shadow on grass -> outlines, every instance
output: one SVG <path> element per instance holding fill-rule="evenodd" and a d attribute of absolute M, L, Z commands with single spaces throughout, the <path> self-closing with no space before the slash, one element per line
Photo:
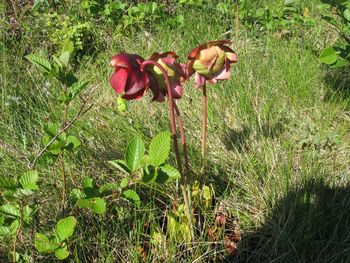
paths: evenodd
<path fill-rule="evenodd" d="M 235 261 L 228 260 L 228 262 L 350 262 L 350 190 L 349 185 L 346 187 L 331 187 L 327 185 L 322 181 L 317 181 L 311 180 L 305 184 L 302 188 L 290 191 L 283 199 L 278 202 L 264 225 L 255 231 L 246 235 L 242 240 L 240 252 Z"/>
<path fill-rule="evenodd" d="M 328 89 L 326 92 L 324 99 L 326 101 L 339 100 L 346 101 L 350 101 L 350 68 L 346 67 L 345 67 L 343 68 L 342 68 L 330 70 L 325 74 L 324 78 L 327 85 Z"/>

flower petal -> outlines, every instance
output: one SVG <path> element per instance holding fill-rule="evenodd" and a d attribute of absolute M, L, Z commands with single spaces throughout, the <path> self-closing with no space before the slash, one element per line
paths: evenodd
<path fill-rule="evenodd" d="M 129 100 L 139 99 L 142 98 L 146 90 L 147 89 L 140 89 L 137 93 L 133 94 L 125 94 L 121 97 L 124 99 Z"/>
<path fill-rule="evenodd" d="M 204 86 L 205 84 L 206 79 L 202 76 L 196 72 L 195 75 L 195 86 L 196 88 L 200 88 Z"/>
<path fill-rule="evenodd" d="M 128 74 L 128 73 L 127 69 L 123 68 L 119 68 L 111 77 L 109 81 L 114 90 L 119 94 L 123 92 L 125 88 L 127 80 Z"/>

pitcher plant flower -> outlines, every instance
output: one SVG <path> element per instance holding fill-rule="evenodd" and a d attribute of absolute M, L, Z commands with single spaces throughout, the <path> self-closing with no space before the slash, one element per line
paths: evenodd
<path fill-rule="evenodd" d="M 140 56 L 135 54 L 121 53 L 112 57 L 110 62 L 111 66 L 115 68 L 115 72 L 113 74 L 110 78 L 109 81 L 114 90 L 119 94 L 123 94 L 122 97 L 127 100 L 139 99 L 143 97 L 146 91 L 148 90 L 150 82 L 148 74 L 146 72 L 142 71 L 140 66 L 145 60 Z"/>
<path fill-rule="evenodd" d="M 182 83 L 186 78 L 185 69 L 185 65 L 177 62 L 178 57 L 175 52 L 165 52 L 163 53 L 156 53 L 152 54 L 150 60 L 156 62 L 165 69 L 170 81 L 172 96 L 175 99 L 180 99 L 183 94 L 183 90 Z M 162 71 L 157 66 L 153 66 L 149 68 L 150 76 L 150 87 L 154 95 L 153 99 L 154 101 L 163 102 L 167 93 L 167 89 L 165 80 Z"/>
<path fill-rule="evenodd" d="M 195 48 L 188 54 L 187 71 L 187 76 L 189 77 L 195 73 L 195 87 L 204 87 L 205 81 L 209 81 L 211 83 L 217 83 L 218 80 L 224 80 L 229 79 L 230 75 L 230 64 L 237 62 L 238 60 L 237 54 L 227 45 L 231 44 L 231 40 L 220 40 L 216 41 L 212 41 L 201 45 Z"/>

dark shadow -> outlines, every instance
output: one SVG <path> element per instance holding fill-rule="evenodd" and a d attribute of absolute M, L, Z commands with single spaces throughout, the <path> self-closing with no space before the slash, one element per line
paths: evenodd
<path fill-rule="evenodd" d="M 321 180 L 310 180 L 300 188 L 292 190 L 282 199 L 278 202 L 263 226 L 250 233 L 246 234 L 241 241 L 239 252 L 235 260 L 227 260 L 227 262 L 325 262 L 350 262 L 350 185 L 342 187 L 332 187 L 327 185 Z"/>
<path fill-rule="evenodd" d="M 326 93 L 324 99 L 326 101 L 330 101 L 339 100 L 346 101 L 350 100 L 350 69 L 349 67 L 345 67 L 343 68 L 335 69 L 331 69 L 327 71 L 324 77 L 324 79 L 327 85 L 327 88 Z"/>
<path fill-rule="evenodd" d="M 244 126 L 240 129 L 234 129 L 228 128 L 225 132 L 223 137 L 222 140 L 227 150 L 236 150 L 239 152 L 241 152 L 245 150 L 247 145 L 247 141 L 249 138 L 250 133 L 251 135 L 251 129 L 246 126 Z"/>

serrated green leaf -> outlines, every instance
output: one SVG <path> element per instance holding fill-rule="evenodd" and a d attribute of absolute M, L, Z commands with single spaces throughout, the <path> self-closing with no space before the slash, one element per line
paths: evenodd
<path fill-rule="evenodd" d="M 67 217 L 67 218 L 59 220 L 56 226 L 56 230 L 55 232 L 57 237 L 59 238 L 60 242 L 62 242 L 67 239 L 73 235 L 77 220 L 72 216 Z"/>
<path fill-rule="evenodd" d="M 85 194 L 80 189 L 74 188 L 70 193 L 70 198 L 72 198 L 76 203 L 76 201 L 85 197 Z"/>
<path fill-rule="evenodd" d="M 15 235 L 16 234 L 18 229 L 20 225 L 20 224 L 19 220 L 14 220 L 10 225 L 10 230 L 12 235 Z"/>
<path fill-rule="evenodd" d="M 146 167 L 143 171 L 142 180 L 144 183 L 151 183 L 155 181 L 158 173 L 157 172 L 157 171 L 154 166 L 150 166 Z"/>
<path fill-rule="evenodd" d="M 328 65 L 334 64 L 337 60 L 338 56 L 336 52 L 332 47 L 327 47 L 329 48 L 325 48 L 321 53 L 319 57 L 319 61 Z"/>
<path fill-rule="evenodd" d="M 157 167 L 164 163 L 168 158 L 170 150 L 170 132 L 166 131 L 160 133 L 153 138 L 150 144 L 149 151 L 150 162 L 153 166 Z"/>
<path fill-rule="evenodd" d="M 346 20 L 350 22 L 350 8 L 348 8 L 344 10 L 343 15 Z"/>
<path fill-rule="evenodd" d="M 20 177 L 19 182 L 21 185 L 23 189 L 30 190 L 36 190 L 38 189 L 38 185 L 36 184 L 39 178 L 37 171 L 33 170 L 32 171 L 28 171 L 26 172 Z"/>
<path fill-rule="evenodd" d="M 26 59 L 37 66 L 43 71 L 47 73 L 51 73 L 50 72 L 52 68 L 52 67 L 49 61 L 45 58 L 39 55 L 34 54 L 30 54 L 30 55 L 25 56 Z"/>
<path fill-rule="evenodd" d="M 33 194 L 34 192 L 32 190 L 19 188 L 13 193 L 13 197 L 20 198 L 20 197 L 29 196 Z"/>
<path fill-rule="evenodd" d="M 19 187 L 16 181 L 11 178 L 6 176 L 0 175 L 0 188 L 2 188 L 8 190 L 14 190 Z"/>
<path fill-rule="evenodd" d="M 18 208 L 16 206 L 12 205 L 3 205 L 1 206 L 0 207 L 0 213 L 1 213 L 8 216 L 13 217 L 20 217 L 20 212 Z"/>
<path fill-rule="evenodd" d="M 6 236 L 10 234 L 11 232 L 10 228 L 6 226 L 0 226 L 0 237 L 2 236 Z"/>
<path fill-rule="evenodd" d="M 65 149 L 69 151 L 72 151 L 78 148 L 81 144 L 80 140 L 76 137 L 72 135 L 71 135 L 67 137 L 66 142 Z"/>
<path fill-rule="evenodd" d="M 100 196 L 99 190 L 96 184 L 96 183 L 93 179 L 89 178 L 85 178 L 83 182 L 84 195 L 85 194 L 88 198 L 94 197 L 96 197 Z"/>
<path fill-rule="evenodd" d="M 89 82 L 90 81 L 79 81 L 74 83 L 69 87 L 68 92 L 68 96 L 65 102 L 68 103 L 71 101 L 81 92 L 88 86 Z"/>
<path fill-rule="evenodd" d="M 181 178 L 180 172 L 175 168 L 168 164 L 160 167 L 159 167 L 158 171 L 158 175 L 156 181 L 158 183 L 165 183 Z"/>
<path fill-rule="evenodd" d="M 30 223 L 32 219 L 32 215 L 34 214 L 37 209 L 37 207 L 33 206 L 26 205 L 25 207 L 24 205 L 23 212 L 23 219 L 26 223 Z"/>
<path fill-rule="evenodd" d="M 106 210 L 106 203 L 104 199 L 102 198 L 96 197 L 98 198 L 87 198 L 81 199 L 77 201 L 77 205 L 82 208 L 88 208 L 94 210 L 92 211 L 98 214 L 103 214 Z"/>
<path fill-rule="evenodd" d="M 50 122 L 46 123 L 43 127 L 44 130 L 46 134 L 47 134 L 52 137 L 54 137 L 57 133 L 58 135 L 58 133 L 60 129 L 60 125 L 56 123 L 55 123 Z"/>
<path fill-rule="evenodd" d="M 67 67 L 69 63 L 70 57 L 71 54 L 68 52 L 67 51 L 63 52 L 60 56 L 59 59 L 62 63 L 63 65 Z"/>
<path fill-rule="evenodd" d="M 130 189 L 123 192 L 121 196 L 125 199 L 129 201 L 135 205 L 135 206 L 139 206 L 140 204 L 140 198 L 138 194 L 133 190 Z"/>
<path fill-rule="evenodd" d="M 114 160 L 112 161 L 108 161 L 108 163 L 112 165 L 121 171 L 125 173 L 131 174 L 129 173 L 131 172 L 126 163 L 124 160 Z"/>
<path fill-rule="evenodd" d="M 46 253 L 51 252 L 59 248 L 60 246 L 60 244 L 56 243 L 52 240 L 51 240 L 43 234 L 39 233 L 36 233 L 34 243 L 35 248 L 41 253 Z"/>
<path fill-rule="evenodd" d="M 69 255 L 69 252 L 67 246 L 65 246 L 56 250 L 55 251 L 55 256 L 60 260 L 66 259 Z"/>
<path fill-rule="evenodd" d="M 131 172 L 135 172 L 139 167 L 140 161 L 143 155 L 144 155 L 145 149 L 144 144 L 141 138 L 135 137 L 135 138 L 131 140 L 128 144 L 126 151 L 126 156 L 125 158 L 127 166 L 131 171 Z"/>
<path fill-rule="evenodd" d="M 130 178 L 123 178 L 120 183 L 120 186 L 122 189 L 128 186 L 130 180 L 128 179 Z"/>
<path fill-rule="evenodd" d="M 102 195 L 103 192 L 104 194 L 107 193 L 112 192 L 118 189 L 118 185 L 117 185 L 113 183 L 107 183 L 103 185 L 102 185 L 99 190 L 99 191 Z"/>

